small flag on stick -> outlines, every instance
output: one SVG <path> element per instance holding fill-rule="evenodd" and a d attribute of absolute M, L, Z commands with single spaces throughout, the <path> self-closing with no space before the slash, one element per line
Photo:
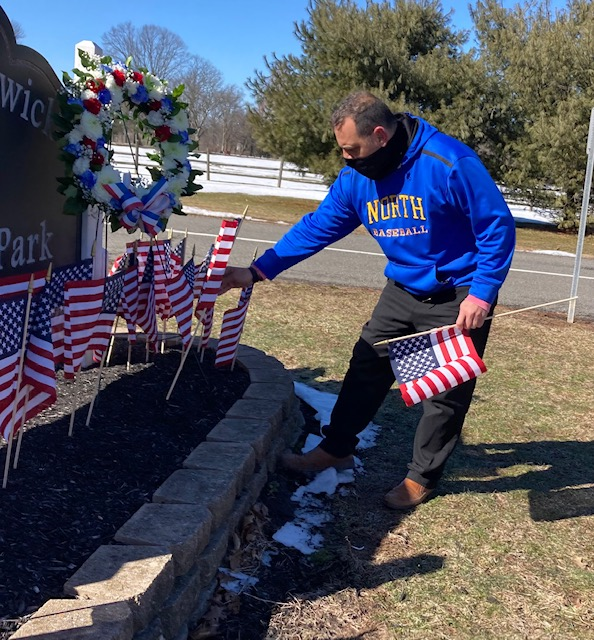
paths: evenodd
<path fill-rule="evenodd" d="M 236 236 L 239 227 L 240 219 L 235 219 L 231 220 L 223 220 L 220 229 L 214 248 L 201 294 L 196 307 L 195 315 L 199 317 L 203 311 L 205 311 L 214 306 L 222 284 L 222 281 Z"/>
<path fill-rule="evenodd" d="M 253 285 L 242 289 L 237 307 L 228 310 L 224 312 L 219 339 L 216 352 L 215 361 L 215 367 L 221 367 L 227 365 L 233 366 L 235 361 L 240 339 L 242 334 L 253 289 Z"/>
<path fill-rule="evenodd" d="M 486 367 L 477 353 L 469 334 L 454 327 L 446 327 L 435 331 L 394 341 L 390 344 L 389 351 L 390 362 L 406 405 L 411 406 L 478 376 L 486 371 Z"/>

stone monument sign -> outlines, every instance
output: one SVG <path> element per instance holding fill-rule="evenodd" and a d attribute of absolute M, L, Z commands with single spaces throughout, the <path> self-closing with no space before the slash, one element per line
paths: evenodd
<path fill-rule="evenodd" d="M 53 121 L 52 116 L 56 109 L 56 95 L 61 87 L 61 83 L 47 61 L 33 49 L 16 43 L 12 26 L 7 16 L 0 6 L 0 278 L 45 269 L 51 262 L 54 268 L 76 262 L 81 258 L 80 218 L 63 214 L 64 195 L 59 195 L 57 178 L 64 175 L 64 167 L 59 157 L 58 145 L 52 138 Z"/>

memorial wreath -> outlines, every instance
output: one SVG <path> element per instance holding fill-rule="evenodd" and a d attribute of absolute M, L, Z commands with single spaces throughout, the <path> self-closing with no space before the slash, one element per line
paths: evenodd
<path fill-rule="evenodd" d="M 125 64 L 113 63 L 110 57 L 95 57 L 79 51 L 83 69 L 73 69 L 74 78 L 65 72 L 63 76 L 64 89 L 58 96 L 59 112 L 56 116 L 57 130 L 55 134 L 60 146 L 61 157 L 66 167 L 65 176 L 59 178 L 59 191 L 66 196 L 64 214 L 80 214 L 90 205 L 102 210 L 114 231 L 124 226 L 130 233 L 138 229 L 153 236 L 164 230 L 171 213 L 182 214 L 180 197 L 194 193 L 202 187 L 193 181 L 201 172 L 191 168 L 189 157 L 198 144 L 189 138 L 195 130 L 189 128 L 186 103 L 182 102 L 183 84 L 170 90 L 168 83 L 144 69 L 132 69 L 130 58 Z M 125 126 L 130 121 L 154 148 L 146 156 L 156 164 L 147 168 L 153 180 L 121 173 L 112 166 L 111 138 L 114 124 L 118 119 Z"/>

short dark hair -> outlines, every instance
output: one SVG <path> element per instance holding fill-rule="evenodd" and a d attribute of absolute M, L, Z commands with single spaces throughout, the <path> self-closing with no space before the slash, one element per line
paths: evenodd
<path fill-rule="evenodd" d="M 382 126 L 387 129 L 393 129 L 395 116 L 384 102 L 379 98 L 367 91 L 357 91 L 345 97 L 332 113 L 331 122 L 333 130 L 341 126 L 346 118 L 351 117 L 355 124 L 358 134 L 362 136 L 370 136 L 377 126 Z"/>

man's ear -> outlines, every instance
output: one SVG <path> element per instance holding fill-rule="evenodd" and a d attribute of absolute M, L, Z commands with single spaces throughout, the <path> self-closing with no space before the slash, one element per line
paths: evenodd
<path fill-rule="evenodd" d="M 388 133 L 384 127 L 379 125 L 372 131 L 378 142 L 382 147 L 386 145 L 389 139 Z"/>

